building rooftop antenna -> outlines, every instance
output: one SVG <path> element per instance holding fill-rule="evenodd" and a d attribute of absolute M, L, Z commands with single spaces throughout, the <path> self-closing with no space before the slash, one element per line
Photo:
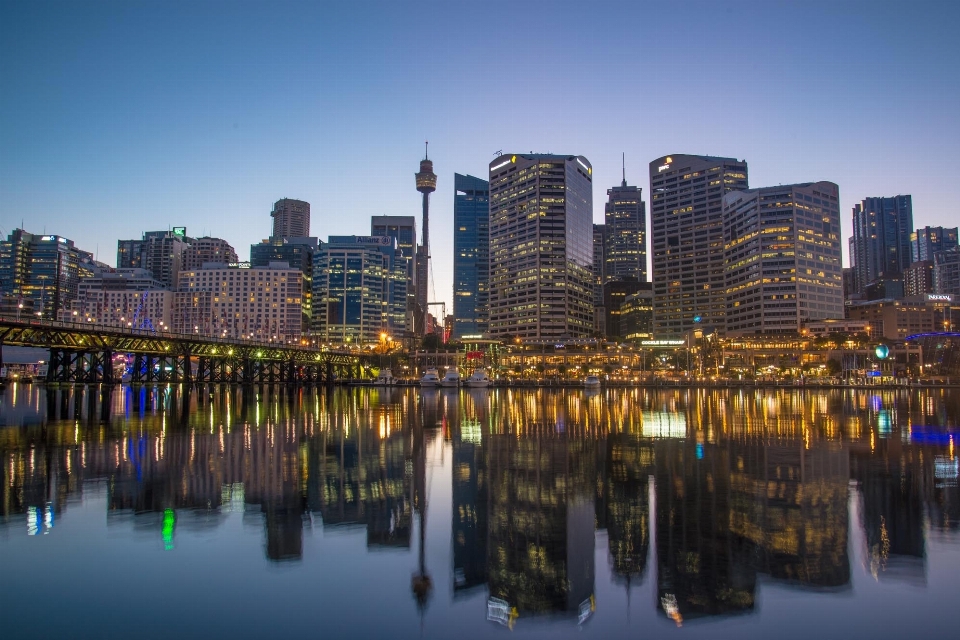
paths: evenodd
<path fill-rule="evenodd" d="M 623 174 L 622 181 L 622 187 L 626 187 L 627 185 L 625 178 L 625 152 L 622 152 L 622 170 Z"/>

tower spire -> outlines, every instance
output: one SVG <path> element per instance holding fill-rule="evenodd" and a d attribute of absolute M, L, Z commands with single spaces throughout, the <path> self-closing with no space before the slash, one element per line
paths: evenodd
<path fill-rule="evenodd" d="M 625 152 L 622 152 L 622 173 L 623 171 L 622 178 L 622 187 L 626 187 L 627 185 L 625 178 Z"/>
<path fill-rule="evenodd" d="M 425 160 L 428 160 L 428 148 L 429 142 L 427 141 L 425 141 Z"/>

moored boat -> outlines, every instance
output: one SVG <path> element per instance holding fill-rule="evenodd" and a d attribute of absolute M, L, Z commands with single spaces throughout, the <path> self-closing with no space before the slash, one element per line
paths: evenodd
<path fill-rule="evenodd" d="M 439 387 L 441 382 L 438 374 L 436 368 L 428 368 L 420 381 L 421 387 Z"/>
<path fill-rule="evenodd" d="M 589 388 L 598 388 L 601 386 L 601 382 L 598 376 L 590 375 L 585 378 L 584 383 L 584 387 Z"/>
<path fill-rule="evenodd" d="M 460 383 L 460 375 L 456 368 L 449 368 L 446 372 L 441 382 L 441 386 L 446 387 L 459 387 Z"/>
<path fill-rule="evenodd" d="M 479 368 L 474 370 L 465 383 L 466 387 L 479 388 L 484 388 L 490 386 L 490 379 L 486 372 L 483 369 Z"/>

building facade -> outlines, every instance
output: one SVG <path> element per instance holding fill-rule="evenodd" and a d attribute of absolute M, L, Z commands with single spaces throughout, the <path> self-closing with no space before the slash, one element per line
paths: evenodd
<path fill-rule="evenodd" d="M 251 245 L 250 256 L 250 267 L 265 267 L 274 262 L 285 262 L 292 268 L 300 269 L 302 275 L 302 324 L 305 328 L 310 326 L 312 314 L 312 286 L 314 262 L 314 256 L 318 248 L 319 240 L 315 237 L 280 237 L 274 236 L 255 245 Z"/>
<path fill-rule="evenodd" d="M 931 227 L 927 226 L 910 233 L 911 262 L 926 261 L 932 261 L 934 253 L 958 247 L 958 228 Z"/>
<path fill-rule="evenodd" d="M 76 322 L 91 325 L 160 332 L 172 330 L 172 312 L 175 293 L 168 289 L 147 270 L 138 268 L 128 269 L 106 269 L 94 268 L 91 274 L 80 280 L 77 299 L 68 307 L 61 310 L 59 320 L 67 322 Z"/>
<path fill-rule="evenodd" d="M 277 238 L 294 237 L 301 238 L 310 236 L 310 204 L 304 201 L 284 198 L 276 202 L 270 215 L 273 219 L 272 236 Z"/>
<path fill-rule="evenodd" d="M 632 278 L 639 282 L 647 282 L 646 217 L 646 204 L 641 198 L 641 189 L 635 186 L 628 186 L 624 176 L 620 185 L 607 190 L 608 201 L 605 205 L 604 281 Z"/>
<path fill-rule="evenodd" d="M 851 246 L 851 264 L 856 269 L 858 293 L 865 294 L 869 286 L 877 281 L 901 279 L 903 272 L 911 262 L 910 238 L 913 230 L 912 199 L 911 195 L 899 195 L 892 197 L 873 197 L 865 199 L 853 207 L 853 234 Z"/>
<path fill-rule="evenodd" d="M 186 235 L 186 227 L 174 227 L 170 230 L 145 232 L 140 240 L 118 240 L 117 268 L 141 268 L 149 270 L 155 278 L 171 289 L 176 289 L 178 273 L 183 269 L 183 257 L 193 240 Z"/>
<path fill-rule="evenodd" d="M 951 330 L 953 317 L 960 318 L 960 308 L 954 307 L 954 298 L 948 295 L 929 294 L 897 300 L 889 299 L 860 302 L 847 306 L 847 319 L 855 321 L 863 321 L 869 324 L 869 335 L 874 338 L 882 338 L 890 340 L 903 340 L 913 335 Z"/>
<path fill-rule="evenodd" d="M 960 296 L 960 248 L 956 247 L 949 250 L 938 252 L 934 254 L 933 277 L 933 285 L 934 293 Z"/>
<path fill-rule="evenodd" d="M 621 307 L 620 320 L 620 331 L 622 340 L 630 343 L 653 338 L 653 288 L 652 283 L 639 283 L 639 289 L 636 293 L 626 296 Z"/>
<path fill-rule="evenodd" d="M 62 309 L 69 308 L 78 295 L 80 279 L 89 272 L 93 262 L 92 254 L 75 247 L 73 241 L 61 236 L 32 234 L 21 229 L 14 229 L 0 245 L 0 293 L 8 302 L 7 306 L 22 304 L 43 319 L 56 319 Z"/>
<path fill-rule="evenodd" d="M 411 336 L 415 325 L 415 319 L 418 315 L 418 304 L 416 298 L 416 277 L 417 243 L 416 220 L 414 216 L 371 216 L 371 236 L 389 236 L 395 240 L 396 250 L 396 258 L 402 265 L 406 275 L 407 303 L 407 316 L 406 325 Z"/>
<path fill-rule="evenodd" d="M 726 332 L 728 336 L 760 334 L 797 334 L 807 321 L 844 317 L 844 306 L 840 235 L 839 189 L 835 183 L 819 182 L 763 188 L 730 193 L 723 198 L 723 217 L 726 303 Z"/>
<path fill-rule="evenodd" d="M 181 270 L 198 270 L 206 263 L 230 264 L 239 262 L 239 257 L 235 250 L 226 240 L 206 236 L 199 238 L 193 239 L 191 243 L 183 252 Z"/>
<path fill-rule="evenodd" d="M 593 329 L 592 168 L 586 157 L 542 154 L 501 155 L 490 163 L 490 335 L 494 338 L 513 337 L 547 340 L 587 337 Z"/>
<path fill-rule="evenodd" d="M 393 338 L 407 335 L 407 282 L 404 262 L 396 258 L 396 241 L 388 236 L 331 236 L 328 242 L 321 245 L 315 259 L 312 333 L 324 343 L 361 345 L 380 342 L 381 333 Z"/>
<path fill-rule="evenodd" d="M 209 263 L 201 269 L 181 272 L 175 297 L 172 322 L 175 332 L 212 337 L 242 338 L 270 342 L 288 343 L 300 341 L 306 328 L 302 323 L 302 272 L 284 262 L 273 262 L 266 266 L 252 267 L 247 263 L 229 265 Z"/>
<path fill-rule="evenodd" d="M 927 260 L 914 261 L 908 268 L 904 270 L 903 279 L 903 283 L 904 295 L 908 297 L 934 292 L 933 279 L 933 260 L 925 259 Z"/>
<path fill-rule="evenodd" d="M 652 235 L 654 298 L 654 334 L 656 338 L 678 336 L 696 327 L 724 330 L 726 313 L 722 205 L 724 193 L 748 189 L 747 162 L 731 158 L 685 155 L 674 155 L 658 158 L 649 164 L 651 190 L 650 199 Z"/>
<path fill-rule="evenodd" d="M 454 291 L 453 308 L 454 314 L 453 339 L 459 339 L 465 335 L 483 335 L 488 332 L 489 302 L 489 182 L 467 175 L 455 174 L 454 221 Z"/>

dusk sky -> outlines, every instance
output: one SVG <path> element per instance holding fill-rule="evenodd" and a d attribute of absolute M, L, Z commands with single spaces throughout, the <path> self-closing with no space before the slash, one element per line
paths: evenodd
<path fill-rule="evenodd" d="M 626 154 L 627 181 L 648 193 L 647 164 L 661 155 L 686 153 L 737 157 L 748 161 L 750 187 L 823 180 L 840 184 L 845 264 L 852 206 L 864 197 L 913 194 L 915 226 L 960 224 L 956 184 L 960 174 L 960 3 L 954 2 L 562 2 L 131 2 L 35 2 L 0 0 L 0 234 L 16 229 L 61 234 L 114 265 L 118 238 L 138 238 L 145 231 L 186 225 L 190 236 L 212 235 L 228 240 L 246 260 L 250 245 L 270 235 L 272 202 L 287 196 L 312 203 L 312 235 L 369 234 L 370 215 L 421 215 L 414 179 L 426 139 L 439 180 L 430 209 L 435 300 L 452 300 L 453 172 L 484 177 L 496 151 L 584 154 L 594 166 L 594 221 L 602 222 L 606 189 L 620 182 L 621 152 Z"/>

